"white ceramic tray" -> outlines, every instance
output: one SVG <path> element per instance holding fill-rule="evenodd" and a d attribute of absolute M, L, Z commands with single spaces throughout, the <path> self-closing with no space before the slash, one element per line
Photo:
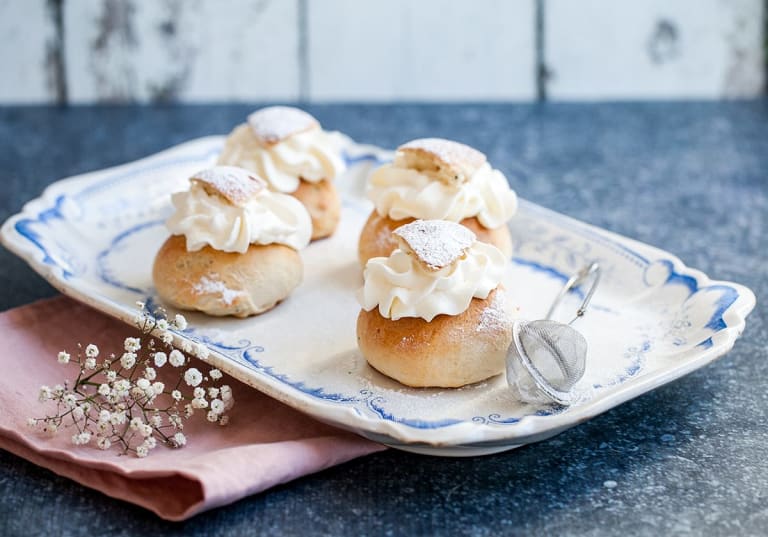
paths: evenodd
<path fill-rule="evenodd" d="M 370 369 L 356 347 L 355 323 L 359 308 L 353 294 L 363 281 L 356 257 L 357 236 L 372 207 L 362 196 L 365 178 L 371 166 L 390 157 L 386 151 L 350 143 L 345 151 L 350 170 L 337 181 L 344 199 L 341 226 L 333 238 L 313 243 L 304 251 L 305 281 L 290 298 L 268 313 L 244 320 L 214 318 L 188 313 L 189 328 L 175 337 L 205 342 L 212 352 L 206 360 L 250 385 L 310 415 L 394 447 L 437 455 L 456 456 L 492 453 L 543 440 L 652 389 L 702 367 L 728 351 L 745 326 L 745 318 L 755 305 L 754 293 L 741 285 L 709 280 L 703 273 L 687 268 L 671 254 L 576 221 L 525 201 L 510 224 L 516 250 L 505 281 L 509 304 L 516 305 L 522 318 L 541 318 L 567 276 L 594 259 L 604 271 L 589 313 L 577 325 L 590 345 L 586 375 L 577 386 L 584 397 L 572 407 L 522 405 L 509 395 L 503 375 L 462 389 L 408 389 Z M 137 162 L 59 181 L 2 225 L 2 242 L 64 293 L 131 324 L 137 299 L 157 303 L 151 280 L 152 257 L 167 235 L 163 222 L 170 212 L 169 193 L 186 188 L 188 175 L 214 163 L 224 138 L 209 137 L 192 141 Z"/>

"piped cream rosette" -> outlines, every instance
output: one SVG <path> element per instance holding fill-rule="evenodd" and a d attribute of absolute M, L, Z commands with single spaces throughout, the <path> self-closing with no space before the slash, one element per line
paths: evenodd
<path fill-rule="evenodd" d="M 325 237 L 333 233 L 339 220 L 340 200 L 333 182 L 345 169 L 345 163 L 341 156 L 341 139 L 338 134 L 324 131 L 316 119 L 306 112 L 292 107 L 276 106 L 258 110 L 248 116 L 247 122 L 235 128 L 228 137 L 218 161 L 220 165 L 234 165 L 254 172 L 264 179 L 272 190 L 293 195 L 304 204 L 312 217 L 313 229 L 313 238 Z"/>
<path fill-rule="evenodd" d="M 242 317 L 264 312 L 288 296 L 301 281 L 303 274 L 303 265 L 298 252 L 309 243 L 311 232 L 311 221 L 304 206 L 292 196 L 271 192 L 264 181 L 252 173 L 238 167 L 219 166 L 197 173 L 190 180 L 190 190 L 171 195 L 175 213 L 165 222 L 172 235 L 162 246 L 155 259 L 153 277 L 158 294 L 167 303 L 178 308 L 202 311 L 212 315 L 232 315 Z"/>
<path fill-rule="evenodd" d="M 391 235 L 392 229 L 415 219 L 437 219 L 461 223 L 473 231 L 480 241 L 495 244 L 508 258 L 511 254 L 511 241 L 505 224 L 517 211 L 517 198 L 503 174 L 489 165 L 484 154 L 468 146 L 448 140 L 431 138 L 412 141 L 398 148 L 393 162 L 382 166 L 373 172 L 368 180 L 367 193 L 375 208 L 362 232 L 360 242 L 360 258 L 363 263 L 371 257 L 386 255 L 396 247 L 396 240 Z"/>
<path fill-rule="evenodd" d="M 428 386 L 455 387 L 479 381 L 499 373 L 504 370 L 504 360 L 511 336 L 511 325 L 499 287 L 507 266 L 507 258 L 494 246 L 477 240 L 474 234 L 464 226 L 443 220 L 422 221 L 418 220 L 394 230 L 398 246 L 389 256 L 369 259 L 364 271 L 364 285 L 357 295 L 362 308 L 357 325 L 358 343 L 363 354 L 374 368 L 406 385 L 424 387 Z"/>

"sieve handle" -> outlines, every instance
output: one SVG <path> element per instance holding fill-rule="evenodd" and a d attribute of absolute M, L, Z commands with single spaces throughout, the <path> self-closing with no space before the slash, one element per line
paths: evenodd
<path fill-rule="evenodd" d="M 569 325 L 584 315 L 589 304 L 596 290 L 600 277 L 600 268 L 598 262 L 592 262 L 570 277 L 558 294 L 554 300 L 546 315 L 545 319 L 550 320 L 553 314 L 564 298 L 570 291 L 584 283 L 587 279 L 592 278 L 592 284 L 586 293 L 581 304 L 576 312 L 576 316 L 568 323 Z"/>

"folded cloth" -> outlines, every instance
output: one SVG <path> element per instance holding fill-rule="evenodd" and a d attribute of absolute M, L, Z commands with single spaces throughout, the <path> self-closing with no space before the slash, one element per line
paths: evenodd
<path fill-rule="evenodd" d="M 71 443 L 72 430 L 66 430 L 51 438 L 27 427 L 28 417 L 42 417 L 52 408 L 37 401 L 40 386 L 57 384 L 74 377 L 72 367 L 59 364 L 55 357 L 60 350 L 74 351 L 77 343 L 95 343 L 104 352 L 117 351 L 125 337 L 135 335 L 131 327 L 65 297 L 58 297 L 0 313 L 0 337 L 4 347 L 0 362 L 0 447 L 23 458 L 110 496 L 131 502 L 151 510 L 164 519 L 183 520 L 203 511 L 233 502 L 248 495 L 385 448 L 360 437 L 320 423 L 230 378 L 236 403 L 230 413 L 230 423 L 224 428 L 205 422 L 204 416 L 194 416 L 184 424 L 189 443 L 179 450 L 158 446 L 145 458 L 122 456 L 115 450 L 101 451 L 93 445 L 76 446 Z"/>

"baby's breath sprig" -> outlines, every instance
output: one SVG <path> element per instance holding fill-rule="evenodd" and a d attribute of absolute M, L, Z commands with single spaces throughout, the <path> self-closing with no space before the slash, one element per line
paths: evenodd
<path fill-rule="evenodd" d="M 74 382 L 40 387 L 39 398 L 40 403 L 55 403 L 55 413 L 42 418 L 29 418 L 27 425 L 50 435 L 66 427 L 73 431 L 72 442 L 76 445 L 94 444 L 104 451 L 118 445 L 123 454 L 131 453 L 144 458 L 160 443 L 173 448 L 180 448 L 188 442 L 183 432 L 184 421 L 202 410 L 209 422 L 225 425 L 230 421 L 227 413 L 234 403 L 231 387 L 220 384 L 224 376 L 219 369 L 210 369 L 206 376 L 197 367 L 190 367 L 189 353 L 193 352 L 201 358 L 207 357 L 208 351 L 204 345 L 185 342 L 180 350 L 173 347 L 173 336 L 170 330 L 184 330 L 188 324 L 182 314 L 170 319 L 162 308 L 150 314 L 144 303 L 138 302 L 140 311 L 135 320 L 140 337 L 126 337 L 120 356 L 113 354 L 99 362 L 100 351 L 96 345 L 88 344 L 84 349 L 80 343 L 75 357 L 64 351 L 58 352 L 57 359 L 60 364 L 78 364 L 79 372 Z M 174 381 L 168 384 L 158 379 L 158 369 L 174 370 Z"/>

